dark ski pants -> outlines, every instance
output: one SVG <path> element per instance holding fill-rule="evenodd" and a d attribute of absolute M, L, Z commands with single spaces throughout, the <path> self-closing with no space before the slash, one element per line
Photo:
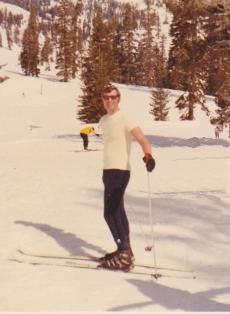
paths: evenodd
<path fill-rule="evenodd" d="M 103 170 L 104 196 L 104 217 L 107 223 L 118 249 L 127 249 L 130 247 L 129 232 L 129 224 L 125 210 L 124 205 L 124 193 L 130 178 L 130 171 L 126 170 L 112 169 Z"/>
<path fill-rule="evenodd" d="M 84 149 L 87 149 L 88 147 L 88 135 L 83 133 L 80 133 L 81 138 L 83 139 L 83 143 Z"/>

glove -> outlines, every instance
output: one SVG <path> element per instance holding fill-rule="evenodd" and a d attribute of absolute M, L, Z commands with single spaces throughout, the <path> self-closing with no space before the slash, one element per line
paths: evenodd
<path fill-rule="evenodd" d="M 147 153 L 143 158 L 144 163 L 145 161 L 147 171 L 150 172 L 152 172 L 155 167 L 155 161 L 151 154 Z"/>
<path fill-rule="evenodd" d="M 95 133 L 95 135 L 99 137 L 100 135 L 101 134 Z"/>

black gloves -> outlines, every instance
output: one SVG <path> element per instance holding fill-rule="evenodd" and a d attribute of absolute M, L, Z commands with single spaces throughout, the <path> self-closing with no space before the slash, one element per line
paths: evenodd
<path fill-rule="evenodd" d="M 101 134 L 95 133 L 95 135 L 99 137 L 100 135 Z"/>
<path fill-rule="evenodd" d="M 155 167 L 155 161 L 151 154 L 148 154 L 147 152 L 143 158 L 144 163 L 145 161 L 147 171 L 150 172 L 152 172 Z"/>

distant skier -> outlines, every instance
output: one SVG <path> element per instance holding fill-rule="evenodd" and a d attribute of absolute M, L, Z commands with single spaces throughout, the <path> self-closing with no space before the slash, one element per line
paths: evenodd
<path fill-rule="evenodd" d="M 87 151 L 89 142 L 88 136 L 90 135 L 94 135 L 99 136 L 99 134 L 95 133 L 95 131 L 94 127 L 85 127 L 80 130 L 80 135 L 83 141 L 83 145 L 85 151 L 86 149 Z"/>
<path fill-rule="evenodd" d="M 104 161 L 103 172 L 104 194 L 104 217 L 107 223 L 117 247 L 116 252 L 108 253 L 99 259 L 101 263 L 99 267 L 110 269 L 128 271 L 133 267 L 134 256 L 131 248 L 129 232 L 129 225 L 124 206 L 124 195 L 130 176 L 130 152 L 132 137 L 134 137 L 140 144 L 144 153 L 144 161 L 146 165 L 147 171 L 151 172 L 155 166 L 155 161 L 151 154 L 151 144 L 134 121 L 122 112 L 119 107 L 120 97 L 120 92 L 116 86 L 109 84 L 102 90 L 102 101 L 107 114 L 102 117 L 99 123 L 104 143 Z"/>
<path fill-rule="evenodd" d="M 222 129 L 220 125 L 217 125 L 215 128 L 215 138 L 218 139 L 219 139 L 219 135 L 221 131 L 222 133 Z"/>

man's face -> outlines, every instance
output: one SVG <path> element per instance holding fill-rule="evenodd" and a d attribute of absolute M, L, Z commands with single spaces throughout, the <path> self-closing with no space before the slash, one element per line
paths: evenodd
<path fill-rule="evenodd" d="M 103 99 L 103 103 L 105 110 L 106 108 L 107 113 L 111 114 L 117 111 L 118 109 L 119 102 L 120 98 L 116 90 L 112 90 L 111 92 L 107 93 L 104 94 L 102 98 Z"/>

